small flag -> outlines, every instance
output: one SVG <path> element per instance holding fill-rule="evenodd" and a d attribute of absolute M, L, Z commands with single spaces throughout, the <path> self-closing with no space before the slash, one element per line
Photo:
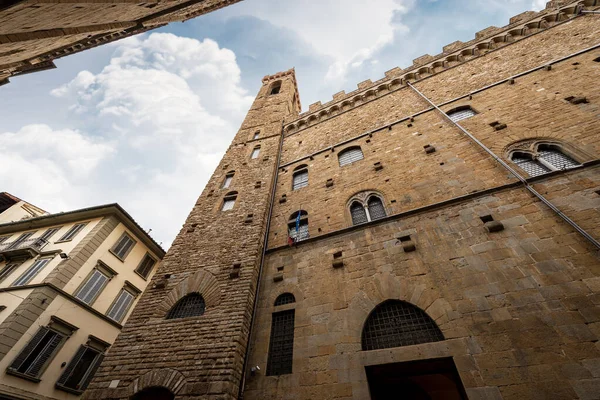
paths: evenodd
<path fill-rule="evenodd" d="M 288 244 L 290 247 L 294 245 L 295 241 L 294 238 L 293 238 L 290 236 L 288 236 Z"/>
<path fill-rule="evenodd" d="M 301 211 L 298 211 L 298 216 L 297 214 L 295 229 L 296 229 L 296 233 L 298 233 L 300 225 L 301 215 Z"/>

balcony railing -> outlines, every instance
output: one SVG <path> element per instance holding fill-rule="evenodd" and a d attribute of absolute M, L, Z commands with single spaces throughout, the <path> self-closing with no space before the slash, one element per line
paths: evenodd
<path fill-rule="evenodd" d="M 20 256 L 28 256 L 32 257 L 40 253 L 43 248 L 48 244 L 47 240 L 40 238 L 32 238 L 28 239 L 6 243 L 0 243 L 0 255 L 8 259 Z"/>

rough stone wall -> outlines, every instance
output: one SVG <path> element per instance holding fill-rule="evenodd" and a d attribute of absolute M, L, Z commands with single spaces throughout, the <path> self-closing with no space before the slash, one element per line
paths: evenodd
<path fill-rule="evenodd" d="M 281 137 L 282 122 L 292 109 L 292 101 L 296 92 L 293 70 L 280 77 L 283 82 L 280 94 L 268 96 L 267 92 L 275 80 L 267 77 L 242 126 L 185 223 L 156 274 L 106 358 L 85 395 L 87 399 L 127 398 L 147 386 L 164 386 L 176 393 L 178 398 L 198 398 L 231 399 L 237 398 L 254 301 L 272 187 Z M 192 292 L 199 292 L 205 298 L 206 310 L 202 317 L 165 320 L 168 309 L 185 295 Z M 233 210 L 221 211 L 225 195 L 233 191 L 238 193 Z M 235 172 L 230 188 L 222 188 L 225 175 L 231 171 Z M 251 160 L 250 155 L 256 144 L 261 146 L 259 157 Z M 110 390 L 109 383 L 118 380 L 118 385 Z M 253 140 L 254 132 L 260 130 L 260 137 Z"/>
<path fill-rule="evenodd" d="M 470 399 L 597 399 L 600 392 L 600 258 L 597 249 L 525 189 L 521 184 L 407 86 L 326 118 L 286 134 L 256 320 L 251 345 L 250 365 L 260 367 L 262 371 L 248 378 L 244 399 L 369 399 L 365 366 L 452 356 Z M 592 235 L 600 240 L 600 134 L 598 80 L 600 49 L 592 50 L 494 87 L 468 97 L 470 92 L 598 44 L 598 16 L 588 15 L 554 27 L 414 83 L 415 87 L 438 104 L 461 98 L 442 107 L 446 111 L 469 104 L 478 114 L 459 123 L 507 162 L 510 145 L 538 139 L 559 144 L 583 166 L 530 179 L 531 185 Z M 377 351 L 361 351 L 361 334 L 366 318 L 376 305 L 388 299 L 406 300 L 426 311 L 441 328 L 446 341 Z M 294 308 L 295 314 L 293 374 L 265 377 L 272 313 Z M 383 194 L 388 219 L 352 229 L 347 201 L 361 190 L 373 190 Z M 300 208 L 308 212 L 310 239 L 291 248 L 286 246 L 288 218 Z M 338 166 L 337 154 L 346 147 L 360 145 L 366 158 L 345 167 Z M 309 186 L 292 192 L 293 168 L 308 164 Z M 489 233 L 480 217 L 488 214 L 504 224 L 504 231 Z M 276 296 L 286 292 L 294 293 L 297 302 L 274 308 Z M 399 237 L 409 234 L 417 249 L 405 253 Z M 586 97 L 588 102 L 575 105 L 564 99 L 570 96 Z M 333 268 L 334 253 L 341 252 L 342 268 Z M 496 131 L 490 124 L 497 121 L 508 126 Z M 423 145 L 435 146 L 435 153 L 426 154 Z"/>

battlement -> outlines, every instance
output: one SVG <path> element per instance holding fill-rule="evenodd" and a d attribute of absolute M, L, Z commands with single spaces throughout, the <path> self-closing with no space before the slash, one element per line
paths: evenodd
<path fill-rule="evenodd" d="M 267 75 L 262 79 L 262 83 L 265 84 L 289 76 L 292 80 L 294 84 L 295 92 L 296 105 L 298 110 L 301 110 L 300 94 L 299 93 L 296 76 L 295 75 L 295 68 L 291 68 L 290 70 L 284 71 L 271 75 Z"/>
<path fill-rule="evenodd" d="M 325 103 L 317 102 L 310 105 L 308 110 L 297 117 L 286 121 L 286 132 L 293 132 L 319 120 L 339 113 L 399 87 L 411 82 L 433 75 L 487 53 L 576 17 L 586 8 L 594 8 L 600 5 L 600 0 L 562 0 L 548 2 L 545 9 L 539 12 L 531 11 L 526 11 L 511 18 L 508 25 L 501 27 L 491 26 L 476 33 L 473 40 L 466 42 L 457 41 L 444 46 L 442 53 L 434 56 L 426 54 L 413 60 L 413 64 L 409 67 L 404 69 L 396 67 L 386 72 L 384 77 L 374 82 L 367 80 L 358 84 L 356 90 L 348 93 L 341 91 L 333 95 L 333 99 Z"/>

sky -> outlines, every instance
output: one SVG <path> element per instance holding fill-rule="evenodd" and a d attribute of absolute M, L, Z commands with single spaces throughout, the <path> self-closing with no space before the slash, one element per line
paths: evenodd
<path fill-rule="evenodd" d="M 478 31 L 493 25 L 504 27 L 512 16 L 528 10 L 542 10 L 545 0 L 246 0 L 212 13 L 57 60 L 57 69 L 12 78 L 10 84 L 0 87 L 0 150 L 3 160 L 0 170 L 0 191 L 6 191 L 52 213 L 109 203 L 119 203 L 165 248 L 169 247 L 237 131 L 259 88 L 263 76 L 295 67 L 303 110 L 316 101 L 325 103 L 341 90 L 349 92 L 366 79 L 377 80 L 394 67 L 408 68 L 414 59 L 426 54 L 438 55 L 444 46 L 457 40 L 470 41 Z"/>

